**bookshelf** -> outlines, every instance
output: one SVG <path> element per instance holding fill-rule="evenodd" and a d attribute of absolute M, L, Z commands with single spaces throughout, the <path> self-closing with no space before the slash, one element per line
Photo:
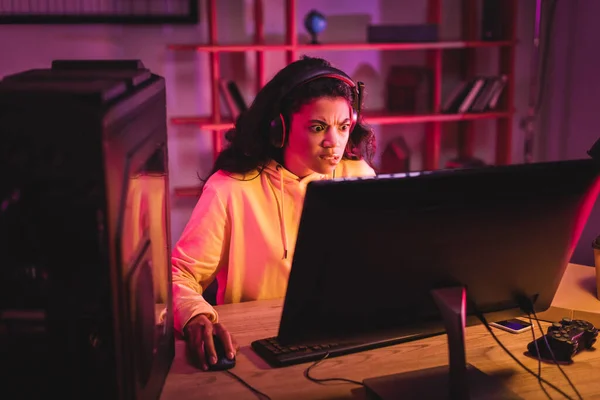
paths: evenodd
<path fill-rule="evenodd" d="M 285 52 L 286 63 L 290 63 L 297 59 L 298 53 L 312 50 L 327 51 L 355 51 L 368 50 L 391 51 L 425 51 L 427 56 L 426 66 L 431 70 L 432 108 L 431 113 L 413 114 L 404 114 L 385 111 L 372 111 L 363 113 L 366 122 L 375 125 L 402 124 L 425 124 L 424 169 L 434 170 L 439 168 L 440 149 L 444 123 L 457 122 L 461 145 L 457 152 L 459 157 L 473 157 L 475 132 L 473 122 L 481 119 L 494 120 L 496 124 L 495 164 L 507 164 L 511 163 L 512 139 L 512 119 L 514 112 L 514 65 L 516 37 L 516 0 L 503 0 L 500 15 L 504 31 L 502 40 L 490 41 L 482 40 L 477 18 L 482 0 L 462 0 L 462 40 L 410 43 L 325 43 L 316 45 L 299 43 L 296 21 L 296 0 L 285 0 L 285 42 L 280 44 L 265 44 L 263 0 L 253 0 L 254 26 L 253 43 L 220 45 L 217 38 L 217 27 L 216 0 L 204 0 L 208 24 L 208 43 L 188 44 L 168 44 L 169 51 L 192 51 L 209 53 L 211 100 L 211 115 L 176 116 L 169 119 L 173 125 L 193 125 L 212 132 L 213 157 L 222 149 L 222 133 L 233 126 L 233 122 L 220 112 L 220 54 L 227 52 L 254 52 L 256 63 L 256 92 L 265 84 L 265 52 Z M 491 112 L 449 114 L 442 112 L 442 88 L 443 54 L 445 50 L 461 50 L 460 78 L 471 79 L 476 73 L 476 51 L 481 48 L 495 48 L 499 51 L 498 74 L 506 75 L 507 83 L 500 100 L 499 107 Z M 442 18 L 442 0 L 428 0 L 426 23 L 440 25 Z M 199 196 L 199 188 L 175 188 L 175 196 Z"/>

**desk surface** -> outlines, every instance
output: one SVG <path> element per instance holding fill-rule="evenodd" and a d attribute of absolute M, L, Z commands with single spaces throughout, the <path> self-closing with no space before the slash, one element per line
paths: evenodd
<path fill-rule="evenodd" d="M 355 384 L 337 382 L 320 384 L 307 380 L 303 373 L 311 363 L 276 369 L 270 367 L 252 351 L 250 345 L 253 340 L 276 335 L 282 306 L 282 300 L 269 300 L 219 306 L 218 310 L 222 321 L 235 336 L 241 347 L 237 357 L 237 365 L 232 371 L 254 387 L 274 399 L 366 399 L 365 389 Z M 446 335 L 431 338 L 349 355 L 327 359 L 311 370 L 311 375 L 317 378 L 341 377 L 360 381 L 367 378 L 438 366 L 447 364 L 447 350 Z M 225 372 L 203 372 L 190 365 L 185 358 L 185 342 L 178 340 L 176 344 L 176 355 L 161 396 L 161 400 L 212 399 L 258 399 L 255 394 Z M 504 384 L 524 399 L 546 399 L 536 379 L 518 366 L 497 344 L 483 326 L 473 326 L 466 329 L 467 361 L 489 375 L 500 374 Z M 584 351 L 576 356 L 574 364 L 562 367 L 585 399 L 600 398 L 600 351 Z M 496 334 L 505 346 L 530 369 L 537 371 L 537 361 L 523 355 L 531 336 L 529 332 L 515 335 L 495 329 Z M 542 377 L 548 380 L 572 397 L 577 398 L 556 366 L 542 364 Z M 553 398 L 562 398 L 555 392 L 549 391 Z"/>
<path fill-rule="evenodd" d="M 539 314 L 539 317 L 548 321 L 554 321 L 566 316 L 572 319 L 581 319 L 589 321 L 597 327 L 600 327 L 600 301 L 597 297 L 596 292 L 596 275 L 595 268 L 576 264 L 570 264 L 565 272 L 555 295 L 551 307 L 546 311 Z"/>

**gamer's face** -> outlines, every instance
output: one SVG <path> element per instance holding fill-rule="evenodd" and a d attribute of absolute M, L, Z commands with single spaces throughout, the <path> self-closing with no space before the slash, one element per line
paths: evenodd
<path fill-rule="evenodd" d="M 288 143 L 284 151 L 284 160 L 287 169 L 299 177 L 304 177 L 314 172 L 322 174 L 331 174 L 342 158 L 349 138 L 351 119 L 349 102 L 344 98 L 340 97 L 323 97 L 314 100 L 302 106 L 297 113 L 292 114 Z"/>

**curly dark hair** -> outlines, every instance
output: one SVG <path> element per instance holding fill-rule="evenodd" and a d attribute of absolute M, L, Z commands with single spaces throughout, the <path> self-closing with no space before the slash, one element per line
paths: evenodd
<path fill-rule="evenodd" d="M 224 136 L 229 143 L 218 155 L 209 176 L 219 170 L 243 174 L 258 169 L 259 171 L 272 159 L 283 163 L 283 149 L 275 147 L 272 143 L 270 135 L 270 122 L 281 113 L 289 126 L 290 116 L 312 100 L 323 97 L 343 97 L 352 105 L 354 101 L 354 91 L 350 86 L 335 78 L 319 78 L 294 88 L 290 87 L 299 75 L 307 74 L 316 69 L 331 67 L 329 62 L 321 58 L 304 56 L 300 59 L 289 64 L 278 72 L 258 93 L 249 108 L 240 114 L 235 123 L 235 127 L 228 131 Z M 375 136 L 372 129 L 364 124 L 360 116 L 349 137 L 349 143 L 342 158 L 355 160 L 363 159 L 371 165 L 375 149 Z"/>

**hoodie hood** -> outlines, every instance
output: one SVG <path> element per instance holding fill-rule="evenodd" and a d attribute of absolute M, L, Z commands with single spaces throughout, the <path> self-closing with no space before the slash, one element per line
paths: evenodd
<path fill-rule="evenodd" d="M 281 164 L 273 160 L 272 160 L 264 167 L 263 173 L 265 173 L 273 180 L 273 184 L 276 184 L 278 189 L 282 185 L 292 184 L 293 185 L 298 185 L 305 190 L 309 182 L 316 180 L 328 179 L 336 175 L 335 174 L 331 175 L 313 173 L 305 177 L 301 178 L 297 176 L 288 170 Z"/>

